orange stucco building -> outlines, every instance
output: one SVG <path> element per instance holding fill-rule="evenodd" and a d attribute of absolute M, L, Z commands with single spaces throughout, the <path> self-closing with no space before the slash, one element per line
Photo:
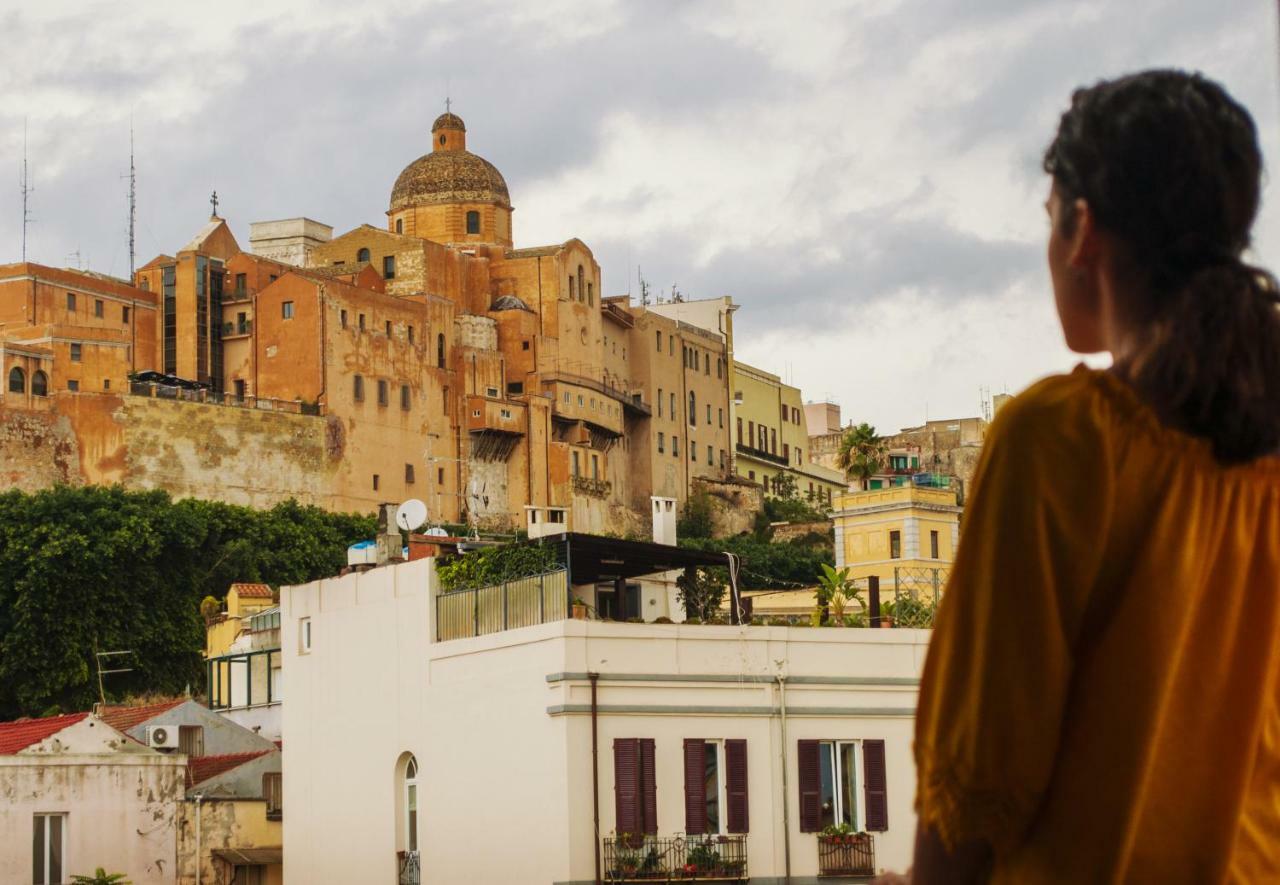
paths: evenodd
<path fill-rule="evenodd" d="M 469 151 L 463 120 L 447 112 L 432 127 L 430 151 L 404 168 L 390 194 L 386 228 L 362 225 L 335 237 L 310 218 L 260 223 L 265 233 L 244 251 L 224 220 L 214 215 L 174 256 L 159 255 L 126 282 L 31 265 L 0 266 L 0 356 L 23 375 L 23 389 L 7 386 L 0 413 L 51 411 L 69 420 L 79 463 L 65 469 L 64 481 L 112 481 L 256 504 L 293 496 L 336 509 L 372 510 L 379 502 L 421 497 L 434 520 L 508 529 L 525 527 L 535 512 L 555 511 L 573 530 L 647 535 L 651 496 L 684 500 L 698 477 L 721 478 L 731 473 L 729 374 L 724 338 L 602 294 L 600 267 L 583 241 L 516 249 L 507 182 L 492 164 Z M 129 374 L 149 370 L 196 383 L 176 396 L 166 384 L 129 382 Z M 32 396 L 30 380 L 39 372 L 49 395 Z M 213 443 L 195 437 L 198 426 Z"/>

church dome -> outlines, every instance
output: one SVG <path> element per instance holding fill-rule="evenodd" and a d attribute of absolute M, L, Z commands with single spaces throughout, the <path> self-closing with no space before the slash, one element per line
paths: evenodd
<path fill-rule="evenodd" d="M 446 112 L 435 120 L 432 128 L 433 150 L 409 164 L 398 177 L 392 190 L 390 208 L 392 212 L 417 206 L 457 203 L 492 203 L 511 209 L 508 187 L 500 172 L 491 163 L 465 149 L 465 125 L 459 116 Z"/>

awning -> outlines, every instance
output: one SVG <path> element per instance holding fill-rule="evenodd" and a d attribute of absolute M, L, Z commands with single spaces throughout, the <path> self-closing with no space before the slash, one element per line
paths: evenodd
<path fill-rule="evenodd" d="M 650 542 L 617 539 L 594 535 L 571 532 L 548 536 L 528 542 L 533 544 L 566 543 L 570 584 L 576 585 L 590 584 L 631 578 L 694 567 L 726 566 L 727 562 L 725 555 Z"/>
<path fill-rule="evenodd" d="M 264 865 L 281 864 L 283 855 L 282 847 L 236 848 L 214 848 L 211 853 L 214 857 L 231 865 Z"/>

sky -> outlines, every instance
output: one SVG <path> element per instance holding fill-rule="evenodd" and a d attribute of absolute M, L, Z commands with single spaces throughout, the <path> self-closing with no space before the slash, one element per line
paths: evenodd
<path fill-rule="evenodd" d="M 1254 113 L 1271 167 L 1280 155 L 1280 81 L 1275 0 L 1072 2 L 1065 0 L 789 0 L 785 3 L 574 0 L 350 3 L 315 0 L 109 3 L 0 0 L 0 95 L 0 261 L 19 260 L 22 229 L 19 185 L 25 122 L 30 181 L 29 259 L 126 276 L 130 123 L 134 132 L 138 193 L 137 265 L 180 248 L 208 219 L 210 191 L 246 249 L 250 222 L 307 215 L 342 232 L 362 223 L 383 226 L 392 183 L 403 167 L 430 149 L 430 126 L 449 96 L 468 127 L 468 147 L 500 168 L 512 194 L 516 246 L 585 240 L 602 266 L 604 293 L 638 295 L 641 273 L 657 297 L 734 298 L 736 356 L 800 386 L 806 399 L 839 402 L 844 417 L 888 432 L 929 419 L 980 415 L 982 392 L 1012 392 L 1080 360 L 1062 345 L 1044 261 L 1046 180 L 1039 160 L 1074 87 L 1148 66 L 1197 68 L 1221 82 Z M 1255 261 L 1280 267 L 1280 209 L 1272 180 L 1255 233 Z"/>

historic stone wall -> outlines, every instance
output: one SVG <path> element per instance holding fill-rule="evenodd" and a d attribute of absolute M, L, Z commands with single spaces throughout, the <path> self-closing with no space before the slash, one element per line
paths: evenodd
<path fill-rule="evenodd" d="M 0 404 L 0 491 L 15 488 L 25 492 L 31 492 L 60 483 L 81 483 L 75 434 L 68 419 L 51 411 L 35 411 L 8 409 Z"/>
<path fill-rule="evenodd" d="M 763 489 L 758 484 L 736 479 L 720 480 L 696 476 L 693 480 L 693 494 L 706 492 L 711 502 L 712 532 L 713 537 L 722 538 L 741 534 L 752 530 L 756 514 L 763 508 Z"/>

